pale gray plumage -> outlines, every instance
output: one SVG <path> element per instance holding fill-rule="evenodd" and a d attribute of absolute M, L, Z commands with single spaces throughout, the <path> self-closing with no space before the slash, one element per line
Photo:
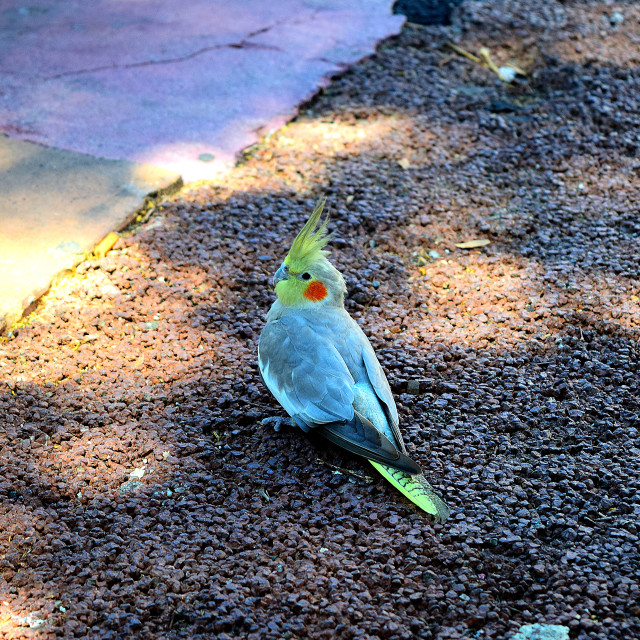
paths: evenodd
<path fill-rule="evenodd" d="M 368 340 L 357 324 L 344 309 L 331 306 L 319 309 L 290 309 L 276 302 L 269 313 L 259 344 L 259 363 L 265 383 L 296 423 L 305 431 L 315 429 L 330 440 L 356 453 L 412 473 L 419 473 L 419 467 L 408 458 L 399 432 L 397 410 L 386 378 Z M 371 419 L 373 405 L 386 418 L 375 425 Z M 372 391 L 367 397 L 363 392 L 364 388 Z"/>
<path fill-rule="evenodd" d="M 417 505 L 442 522 L 449 514 L 449 509 L 435 493 L 416 463 L 408 457 L 398 425 L 398 413 L 387 379 L 366 336 L 344 308 L 345 283 L 341 275 L 326 258 L 327 220 L 321 223 L 322 203 L 320 203 L 296 238 L 289 253 L 275 275 L 273 280 L 278 298 L 269 312 L 259 341 L 258 362 L 263 381 L 298 427 L 306 431 L 312 430 L 345 449 L 368 459 L 383 476 Z"/>

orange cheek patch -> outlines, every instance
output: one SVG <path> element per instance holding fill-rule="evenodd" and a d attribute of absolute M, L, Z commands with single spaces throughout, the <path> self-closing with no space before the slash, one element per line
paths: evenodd
<path fill-rule="evenodd" d="M 314 281 L 308 285 L 304 292 L 304 296 L 311 301 L 316 302 L 323 300 L 327 295 L 327 289 L 323 283 L 318 281 Z"/>

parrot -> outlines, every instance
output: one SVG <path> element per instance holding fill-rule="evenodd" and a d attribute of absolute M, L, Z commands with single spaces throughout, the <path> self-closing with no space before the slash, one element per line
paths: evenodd
<path fill-rule="evenodd" d="M 289 420 L 280 418 L 266 418 L 262 424 L 274 423 L 277 432 L 285 421 L 307 433 L 313 431 L 334 444 L 369 461 L 380 474 L 409 499 L 438 522 L 444 522 L 451 511 L 427 481 L 419 465 L 409 457 L 399 429 L 398 411 L 386 376 L 366 335 L 344 307 L 346 286 L 344 278 L 328 259 L 326 247 L 332 236 L 328 231 L 329 216 L 322 217 L 326 199 L 320 199 L 310 216 L 294 240 L 288 253 L 273 277 L 276 299 L 268 312 L 258 343 L 258 366 L 264 384 L 289 416 Z"/>

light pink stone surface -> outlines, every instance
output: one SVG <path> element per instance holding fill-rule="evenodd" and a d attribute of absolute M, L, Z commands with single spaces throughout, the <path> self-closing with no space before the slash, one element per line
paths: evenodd
<path fill-rule="evenodd" d="M 327 82 L 331 75 L 372 52 L 380 40 L 399 31 L 405 18 L 391 14 L 392 0 L 206 0 L 192 0 L 180 3 L 173 0 L 35 0 L 27 4 L 16 0 L 5 0 L 0 11 L 0 129 L 13 137 L 103 157 L 150 163 L 181 173 L 186 181 L 210 178 L 233 162 L 241 150 L 255 142 L 259 132 L 276 128 L 295 115 L 296 107 Z"/>

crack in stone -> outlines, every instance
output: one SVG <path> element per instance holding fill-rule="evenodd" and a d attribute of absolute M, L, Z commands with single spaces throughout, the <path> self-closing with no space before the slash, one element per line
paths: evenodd
<path fill-rule="evenodd" d="M 333 66 L 338 67 L 339 72 L 343 72 L 349 69 L 351 65 L 349 63 L 345 63 L 338 61 L 332 60 L 328 58 L 324 57 L 316 57 L 311 60 L 319 61 Z"/>
<path fill-rule="evenodd" d="M 45 77 L 44 80 L 52 80 L 70 76 L 88 74 L 108 70 L 123 70 L 149 66 L 179 63 L 189 60 L 209 52 L 228 48 L 233 49 L 256 49 L 278 51 L 283 51 L 279 47 L 247 42 L 245 39 L 239 42 L 213 46 L 200 49 L 184 56 L 159 60 L 152 60 L 121 65 L 115 64 L 63 72 L 55 75 Z"/>
<path fill-rule="evenodd" d="M 178 63 L 186 61 L 208 52 L 225 49 L 257 49 L 283 52 L 281 47 L 248 42 L 250 39 L 268 32 L 273 29 L 284 24 L 298 25 L 316 17 L 320 11 L 315 10 L 303 18 L 298 17 L 292 20 L 288 18 L 283 19 L 249 33 L 238 42 L 218 45 L 203 48 L 184 56 L 159 60 L 146 61 L 121 65 L 115 64 L 64 72 L 44 77 L 44 80 L 52 80 L 70 76 L 94 73 L 107 70 L 128 69 L 149 66 Z"/>
<path fill-rule="evenodd" d="M 168 58 L 160 60 L 152 60 L 121 65 L 117 64 L 107 65 L 86 69 L 82 69 L 64 72 L 50 76 L 46 76 L 43 80 L 49 80 L 58 79 L 64 77 L 94 73 L 107 70 L 122 70 L 148 66 L 179 63 L 189 60 L 209 52 L 228 48 L 233 49 L 255 49 L 277 51 L 283 51 L 280 47 L 249 42 L 250 39 L 262 34 L 266 33 L 276 27 L 287 22 L 286 19 L 261 28 L 249 33 L 240 42 L 235 42 L 207 47 L 197 50 L 187 55 L 173 58 Z"/>

